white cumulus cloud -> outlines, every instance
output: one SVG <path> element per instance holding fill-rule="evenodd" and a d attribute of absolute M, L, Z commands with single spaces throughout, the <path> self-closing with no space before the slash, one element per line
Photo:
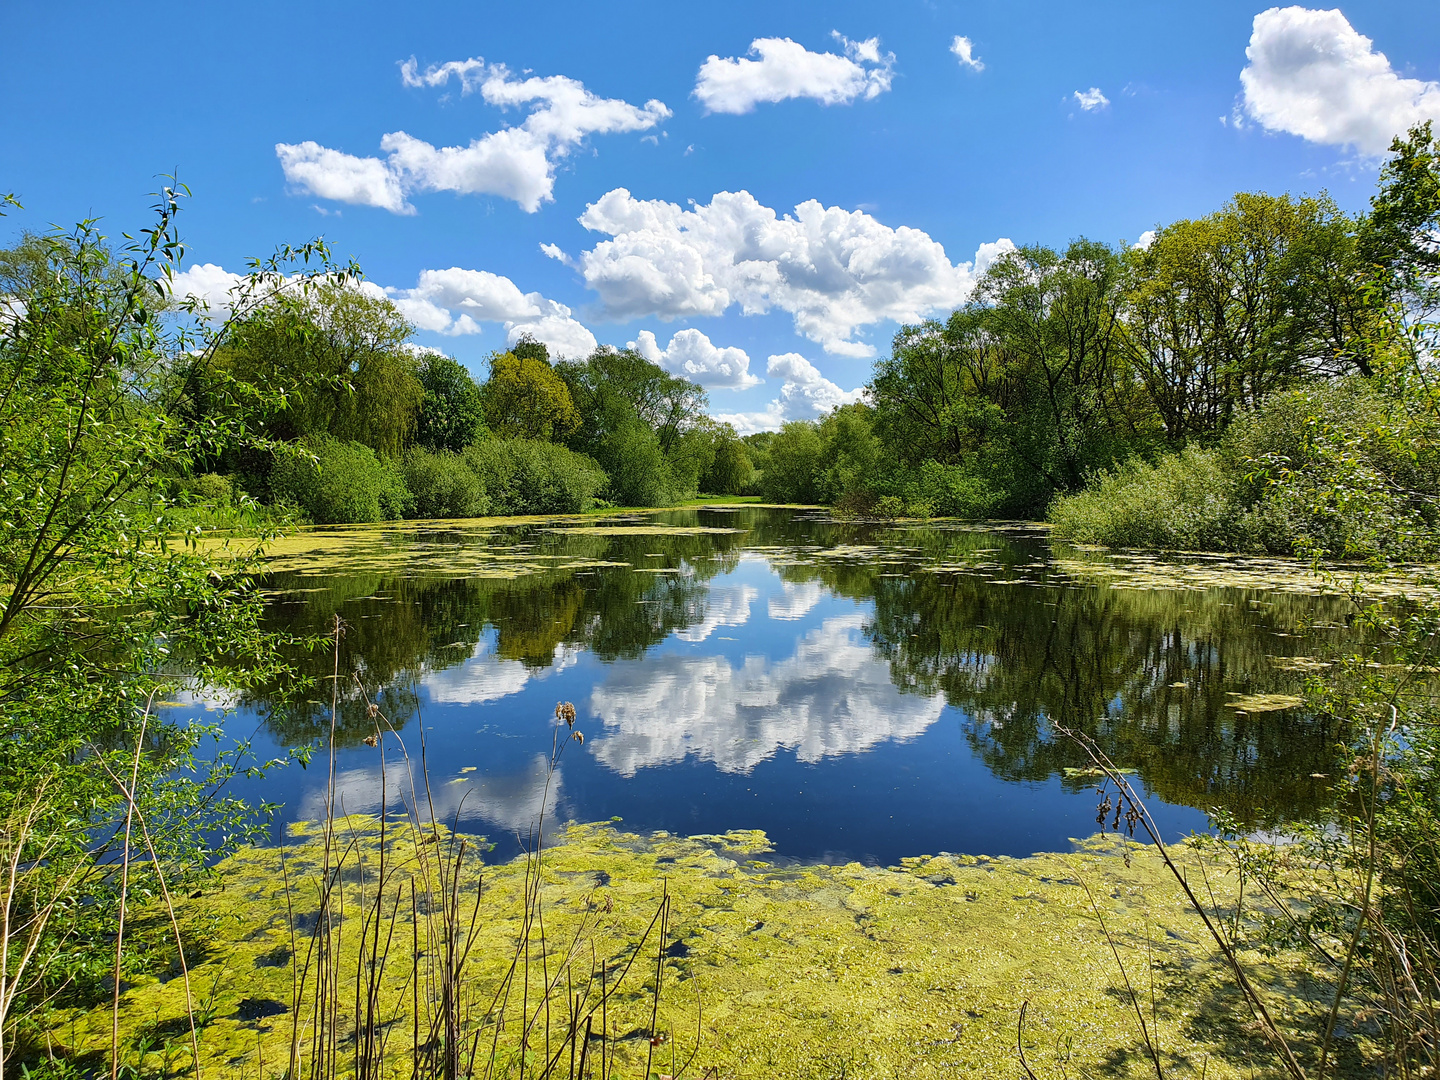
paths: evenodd
<path fill-rule="evenodd" d="M 797 353 L 771 355 L 767 363 L 767 374 L 784 379 L 779 398 L 772 400 L 764 411 L 716 415 L 718 421 L 730 423 L 742 435 L 768 430 L 778 430 L 786 421 L 798 419 L 815 419 L 828 413 L 836 407 L 862 400 L 865 393 L 863 387 L 847 391 L 825 377 L 809 360 Z"/>
<path fill-rule="evenodd" d="M 402 79 L 411 86 L 439 86 L 453 76 L 461 82 L 463 95 L 477 89 L 486 102 L 497 107 L 530 110 L 522 124 L 491 132 L 463 146 L 437 146 L 399 130 L 382 136 L 379 147 L 388 157 L 357 157 L 309 141 L 275 146 L 286 179 L 296 188 L 328 199 L 382 208 L 395 213 L 414 213 L 406 198 L 413 192 L 450 191 L 462 194 L 489 194 L 511 199 L 529 213 L 553 198 L 556 165 L 589 135 L 649 130 L 672 114 L 662 102 L 652 99 L 641 108 L 618 99 L 599 98 L 576 80 L 562 76 L 515 78 L 505 66 L 475 58 L 434 66 L 421 73 L 412 59 L 402 66 Z"/>
<path fill-rule="evenodd" d="M 810 51 L 789 38 L 755 38 L 746 57 L 722 58 L 712 54 L 700 67 L 694 94 L 708 112 L 741 114 L 751 112 L 757 104 L 777 102 L 793 98 L 811 98 L 825 105 L 848 103 L 860 97 L 871 99 L 891 88 L 894 53 L 880 53 L 878 37 L 854 42 L 834 31 L 833 35 L 843 48 L 843 54 Z"/>
<path fill-rule="evenodd" d="M 985 63 L 973 52 L 974 47 L 972 42 L 968 37 L 956 35 L 951 43 L 950 52 L 956 56 L 961 68 L 968 68 L 977 72 L 984 71 Z"/>
<path fill-rule="evenodd" d="M 570 307 L 534 292 L 524 293 L 509 278 L 486 271 L 453 267 L 442 270 L 422 270 L 413 289 L 386 288 L 385 292 L 408 319 L 422 329 L 449 335 L 479 334 L 483 322 L 501 322 L 511 345 L 525 333 L 546 344 L 553 356 L 577 357 L 586 355 L 597 347 L 596 337 L 572 315 Z"/>
<path fill-rule="evenodd" d="M 598 293 L 606 314 L 621 321 L 646 316 L 664 319 L 720 315 L 735 304 L 747 315 L 778 308 L 792 315 L 796 331 L 835 355 L 871 357 L 876 350 L 852 337 L 858 329 L 884 320 L 911 321 L 960 305 L 975 285 L 970 263 L 951 264 L 942 245 L 920 229 L 886 226 L 867 213 L 806 201 L 782 217 L 746 192 L 723 192 L 689 209 L 661 200 L 639 200 L 620 187 L 590 204 L 578 220 L 589 230 L 610 236 L 578 258 L 585 282 Z"/>
<path fill-rule="evenodd" d="M 1094 111 L 1109 105 L 1110 101 L 1098 87 L 1092 87 L 1085 91 L 1076 90 L 1073 95 L 1080 108 L 1085 111 Z"/>
<path fill-rule="evenodd" d="M 275 149 L 287 181 L 302 190 L 323 198 L 354 204 L 375 206 L 397 214 L 412 214 L 416 211 L 406 200 L 400 179 L 387 163 L 375 158 L 363 158 L 325 147 L 314 141 L 309 140 L 296 144 L 277 143 Z"/>
<path fill-rule="evenodd" d="M 510 278 L 487 271 L 453 267 L 442 270 L 421 270 L 414 288 L 383 287 L 367 280 L 353 286 L 370 295 L 390 299 L 409 321 L 422 330 L 453 336 L 482 333 L 482 323 L 501 323 L 511 345 L 525 333 L 546 344 L 552 355 L 570 357 L 587 356 L 598 344 L 590 330 L 573 317 L 570 307 L 535 292 L 523 293 Z M 205 263 L 190 267 L 173 278 L 173 295 L 177 298 L 193 296 L 205 301 L 213 317 L 227 315 L 233 289 L 241 284 L 242 277 L 215 264 Z"/>
<path fill-rule="evenodd" d="M 1293 134 L 1316 143 L 1353 147 L 1364 155 L 1384 154 L 1393 138 L 1427 119 L 1440 119 L 1440 83 L 1399 76 L 1384 53 L 1375 50 L 1372 40 L 1356 31 L 1340 10 L 1316 10 L 1293 6 L 1267 10 L 1255 16 L 1245 67 L 1240 74 L 1244 113 L 1268 130 Z"/>
<path fill-rule="evenodd" d="M 233 291 L 241 286 L 243 279 L 241 275 L 227 271 L 221 266 L 211 263 L 194 264 L 173 276 L 171 283 L 172 294 L 176 300 L 191 298 L 203 301 L 212 316 L 227 314 L 233 298 Z"/>
<path fill-rule="evenodd" d="M 977 276 L 984 274 L 995 261 L 1004 255 L 1017 250 L 1015 245 L 1009 238 L 1001 238 L 995 241 L 981 243 L 977 249 L 974 260 L 974 271 Z"/>
<path fill-rule="evenodd" d="M 666 347 L 662 350 L 654 333 L 648 330 L 640 331 L 635 341 L 628 343 L 628 347 L 670 372 L 707 387 L 735 389 L 747 389 L 764 381 L 750 372 L 748 353 L 737 347 L 718 347 L 701 331 L 689 327 L 675 333 Z"/>

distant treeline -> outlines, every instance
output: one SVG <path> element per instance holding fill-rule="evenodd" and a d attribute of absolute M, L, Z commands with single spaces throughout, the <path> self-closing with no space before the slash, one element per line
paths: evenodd
<path fill-rule="evenodd" d="M 790 422 L 780 432 L 746 438 L 762 494 L 774 501 L 825 502 L 861 515 L 1049 516 L 1072 538 L 1114 544 L 1293 552 L 1301 536 L 1334 554 L 1428 551 L 1440 493 L 1435 404 L 1425 396 L 1435 337 L 1425 320 L 1440 304 L 1440 169 L 1429 124 L 1395 141 L 1368 214 L 1344 215 L 1329 198 L 1241 194 L 1210 216 L 1168 224 L 1141 248 L 1077 239 L 1062 251 L 1031 245 L 1006 254 L 986 269 L 970 301 L 947 319 L 901 328 L 889 356 L 877 361 L 865 402 L 842 407 L 817 422 Z M 1312 495 L 1327 484 L 1326 511 L 1317 518 Z"/>
<path fill-rule="evenodd" d="M 247 436 L 190 459 L 168 494 L 213 523 L 228 503 L 321 523 L 581 511 L 598 506 L 664 506 L 704 493 L 823 505 L 857 516 L 1050 517 L 1065 536 L 1109 544 L 1295 552 L 1299 539 L 1333 553 L 1426 553 L 1440 497 L 1433 405 L 1424 395 L 1435 340 L 1428 318 L 1440 305 L 1440 165 L 1430 124 L 1396 140 L 1367 213 L 1350 217 L 1326 197 L 1241 193 L 1213 214 L 1160 227 L 1143 247 L 1077 239 L 1062 251 L 1034 245 L 1003 254 L 984 271 L 969 302 L 946 318 L 902 327 L 875 367 L 863 401 L 745 438 L 708 416 L 705 390 L 630 351 L 603 346 L 584 359 L 551 358 L 544 344 L 526 336 L 491 357 L 483 383 L 456 360 L 412 344 L 414 329 L 392 302 L 342 276 L 301 289 L 274 289 L 231 320 L 219 348 L 177 360 L 167 375 L 191 431 L 242 429 Z M 0 255 L 0 293 L 28 296 L 46 271 L 47 242 L 32 237 Z"/>
<path fill-rule="evenodd" d="M 600 349 L 585 360 L 552 362 L 545 345 L 527 336 L 489 359 L 489 378 L 478 384 L 459 361 L 409 344 L 413 329 L 391 302 L 340 283 L 272 299 L 234 326 L 226 348 L 193 372 L 192 423 L 211 423 L 215 410 L 236 409 L 234 394 L 206 394 L 206 380 L 270 388 L 251 421 L 274 442 L 269 448 L 252 447 L 202 463 L 205 473 L 176 482 L 206 500 L 244 493 L 272 506 L 292 509 L 317 523 L 582 511 L 597 505 L 658 506 L 686 499 L 701 491 L 738 494 L 752 482 L 748 458 L 734 430 L 707 417 L 705 391 L 629 350 Z"/>

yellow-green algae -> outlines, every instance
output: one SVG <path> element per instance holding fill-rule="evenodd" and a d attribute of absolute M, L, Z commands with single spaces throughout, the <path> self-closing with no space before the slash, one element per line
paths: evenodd
<path fill-rule="evenodd" d="M 573 534 L 603 536 L 667 536 L 726 535 L 746 532 L 748 530 L 738 528 L 698 526 L 642 525 L 596 525 L 592 526 L 557 526 L 546 528 L 547 532 L 569 535 Z"/>
<path fill-rule="evenodd" d="M 1269 1076 L 1275 1069 L 1203 928 L 1153 854 L 1132 844 L 1128 861 L 1114 838 L 1087 841 L 1073 854 L 1044 854 L 1022 859 L 941 856 L 906 859 L 901 867 L 773 865 L 763 833 L 642 837 L 605 825 L 571 825 L 545 853 L 543 905 L 552 969 L 579 919 L 599 920 L 589 939 L 612 969 L 630 953 L 667 888 L 674 904 L 659 1029 L 668 1038 L 657 1059 L 667 1073 L 671 1046 L 683 1060 L 695 1045 L 698 998 L 700 1049 L 690 1076 L 714 1066 L 722 1078 L 1018 1076 L 1015 1051 L 1018 1011 L 1029 1002 L 1024 1033 L 1029 1062 L 1047 1074 L 1138 1076 L 1149 1074 L 1128 998 L 1088 897 L 1093 896 L 1155 1024 L 1169 1075 Z M 222 865 L 224 888 L 182 902 L 180 917 L 189 935 L 209 938 L 191 967 L 191 984 L 213 1018 L 200 1037 L 206 1075 L 261 1075 L 281 1074 L 291 1031 L 287 1015 L 247 1021 L 238 1015 L 243 999 L 289 1003 L 295 963 L 284 959 L 290 944 L 280 850 L 245 849 Z M 465 984 L 469 1000 L 488 1003 L 519 937 L 523 860 L 484 869 L 479 936 Z M 1255 979 L 1285 993 L 1269 1002 L 1282 1027 L 1312 1030 L 1324 1006 L 1295 959 L 1244 954 Z M 637 967 L 610 1008 L 611 1032 L 622 1037 L 615 1076 L 638 1077 L 648 1045 L 652 951 L 647 972 Z M 173 976 L 131 986 L 122 998 L 121 1023 L 126 1035 L 183 1029 L 183 988 Z M 102 1056 L 109 1041 L 109 1009 L 54 1014 L 48 1036 L 59 1052 Z M 318 844 L 302 834 L 285 848 L 297 918 L 314 918 Z M 379 849 L 373 822 L 349 818 L 338 833 L 373 874 Z M 386 1000 L 393 1005 L 409 967 L 408 893 L 402 889 L 394 975 Z M 409 1074 L 409 1020 L 389 1029 L 395 1075 Z M 353 920 L 359 909 L 362 874 L 347 871 L 344 902 Z M 1233 901 L 1234 883 L 1211 867 L 1210 886 Z M 401 839 L 386 846 L 392 862 L 415 856 Z M 478 861 L 465 877 L 461 890 L 472 896 Z M 348 988 L 342 992 L 341 1013 L 353 1017 Z M 340 953 L 353 970 L 353 942 Z"/>
<path fill-rule="evenodd" d="M 1067 577 L 1116 589 L 1157 590 L 1202 590 L 1214 588 L 1237 588 L 1301 594 L 1349 592 L 1372 599 L 1440 595 L 1436 582 L 1436 567 L 1422 564 L 1392 567 L 1378 573 L 1352 564 L 1330 564 L 1317 568 L 1303 560 L 1195 552 L 1169 552 L 1157 554 L 1095 551 L 1074 545 L 1057 546 L 1053 569 Z M 1072 555 L 1084 557 L 1067 557 L 1066 546 Z"/>
<path fill-rule="evenodd" d="M 555 570 L 626 564 L 575 554 L 548 554 L 535 551 L 530 544 L 500 542 L 509 528 L 520 525 L 553 524 L 577 519 L 551 516 L 391 522 L 376 524 L 304 527 L 263 543 L 267 570 L 308 574 L 372 573 L 390 571 L 445 574 L 449 576 L 507 578 Z M 218 555 L 222 550 L 217 540 L 209 544 Z"/>

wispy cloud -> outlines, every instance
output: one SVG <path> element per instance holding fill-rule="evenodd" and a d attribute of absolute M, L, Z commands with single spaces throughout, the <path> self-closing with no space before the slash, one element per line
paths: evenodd
<path fill-rule="evenodd" d="M 950 52 L 955 55 L 961 67 L 980 72 L 985 69 L 985 64 L 978 56 L 974 55 L 974 47 L 972 41 L 968 37 L 956 35 L 951 43 Z"/>

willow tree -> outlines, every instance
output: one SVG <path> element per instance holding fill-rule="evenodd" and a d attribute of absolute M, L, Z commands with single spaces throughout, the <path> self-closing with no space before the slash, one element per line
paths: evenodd
<path fill-rule="evenodd" d="M 91 222 L 28 239 L 7 259 L 0 311 L 0 817 L 0 857 L 10 869 L 0 887 L 0 919 L 6 963 L 0 971 L 0 1069 L 14 1044 L 15 1021 L 62 992 L 81 997 L 172 960 L 165 937 L 118 933 L 117 918 L 128 897 L 163 895 L 201 877 L 220 849 L 256 836 L 265 812 L 226 795 L 223 785 L 245 761 L 245 749 L 208 744 L 220 731 L 168 706 L 180 690 L 243 689 L 279 672 L 274 639 L 260 628 L 259 555 L 238 545 L 223 558 L 203 547 L 169 495 L 173 479 L 238 446 L 269 449 L 246 418 L 282 404 L 267 389 L 232 378 L 215 357 L 230 329 L 173 309 L 169 288 L 185 249 L 174 228 L 182 190 L 162 191 L 151 227 L 117 248 Z M 239 317 L 270 300 L 303 292 L 322 281 L 273 261 L 248 278 L 233 298 Z M 194 424 L 192 390 L 202 373 L 216 409 L 210 423 Z M 310 245 L 291 254 L 327 264 L 323 246 Z"/>
<path fill-rule="evenodd" d="M 361 290 L 353 285 L 331 283 L 303 295 L 280 294 L 236 324 L 225 358 L 235 376 L 268 389 L 277 403 L 262 420 L 273 437 L 288 440 L 319 434 L 362 444 L 381 454 L 397 455 L 413 435 L 425 392 L 419 377 L 419 361 L 407 342 L 415 330 L 388 299 Z"/>

